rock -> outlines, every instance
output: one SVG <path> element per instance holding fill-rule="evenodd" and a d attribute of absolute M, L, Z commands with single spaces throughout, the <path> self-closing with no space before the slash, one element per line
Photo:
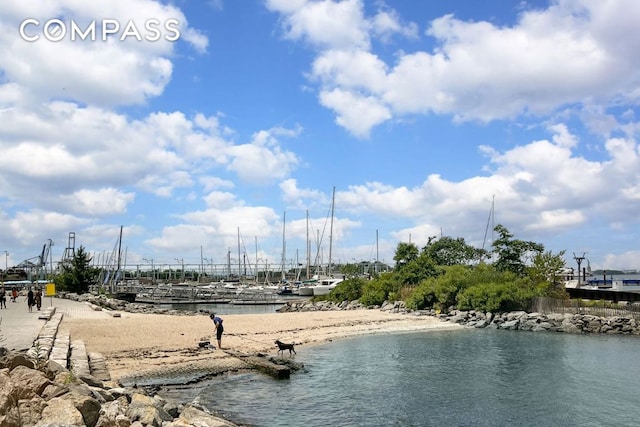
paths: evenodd
<path fill-rule="evenodd" d="M 96 423 L 99 417 L 101 408 L 101 404 L 95 399 L 91 397 L 84 395 L 80 395 L 71 393 L 71 398 L 76 408 L 81 414 L 85 425 L 89 427 L 93 427 Z"/>
<path fill-rule="evenodd" d="M 519 320 L 515 319 L 513 320 L 507 321 L 503 323 L 499 326 L 499 329 L 510 330 L 517 330 L 519 325 Z"/>
<path fill-rule="evenodd" d="M 583 331 L 579 328 L 577 324 L 573 323 L 570 319 L 566 318 L 562 321 L 560 328 L 557 331 L 569 333 L 579 334 Z"/>
<path fill-rule="evenodd" d="M 18 411 L 21 425 L 27 426 L 34 425 L 41 419 L 41 415 L 44 409 L 47 405 L 43 399 L 36 395 L 34 398 L 27 400 L 20 400 L 18 403 Z"/>
<path fill-rule="evenodd" d="M 79 426 L 85 425 L 82 415 L 77 409 L 72 401 L 59 396 L 49 401 L 47 405 L 43 410 L 41 416 L 41 420 L 34 426 L 38 427 L 42 427 L 58 425 Z"/>
<path fill-rule="evenodd" d="M 187 406 L 183 411 L 177 421 L 187 423 L 185 424 L 176 424 L 179 425 L 192 425 L 196 426 L 219 427 L 228 427 L 236 425 L 223 419 L 205 412 L 192 406 Z"/>
<path fill-rule="evenodd" d="M 25 366 L 19 366 L 11 371 L 11 381 L 13 384 L 13 397 L 15 400 L 30 399 L 37 395 L 41 395 L 46 388 L 51 383 L 44 373 L 34 369 L 31 369 Z"/>
<path fill-rule="evenodd" d="M 165 411 L 160 407 L 156 406 L 155 400 L 151 397 L 136 393 L 132 397 L 128 410 L 126 411 L 126 415 L 133 421 L 139 421 L 144 425 L 158 427 L 162 425 L 163 421 L 170 421 L 174 419 Z"/>

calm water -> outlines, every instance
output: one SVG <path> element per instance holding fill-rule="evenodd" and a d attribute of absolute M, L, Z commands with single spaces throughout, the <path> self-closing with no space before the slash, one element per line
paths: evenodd
<path fill-rule="evenodd" d="M 226 314 L 252 314 L 275 313 L 277 309 L 283 306 L 283 304 L 246 305 L 222 304 L 157 304 L 156 307 L 161 308 L 189 311 L 207 310 L 219 314 L 222 316 Z"/>
<path fill-rule="evenodd" d="M 322 346 L 298 347 L 297 361 L 305 364 L 305 372 L 294 373 L 290 379 L 278 381 L 259 374 L 226 375 L 195 387 L 164 393 L 186 400 L 195 400 L 237 422 L 258 426 L 596 426 L 634 426 L 640 424 L 640 337 L 580 336 L 556 333 L 542 333 L 484 330 L 465 330 L 369 336 L 336 341 Z"/>

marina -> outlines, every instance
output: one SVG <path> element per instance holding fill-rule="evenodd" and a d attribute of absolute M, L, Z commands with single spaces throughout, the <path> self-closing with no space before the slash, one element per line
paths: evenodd
<path fill-rule="evenodd" d="M 243 305 L 281 305 L 296 299 L 308 299 L 293 292 L 289 293 L 278 293 L 284 287 L 275 287 L 269 288 L 262 286 L 245 285 L 238 283 L 226 283 L 222 282 L 206 284 L 188 283 L 180 283 L 176 284 L 166 283 L 154 285 L 143 285 L 136 281 L 129 281 L 115 286 L 114 293 L 118 298 L 131 302 L 155 304 L 220 304 Z"/>

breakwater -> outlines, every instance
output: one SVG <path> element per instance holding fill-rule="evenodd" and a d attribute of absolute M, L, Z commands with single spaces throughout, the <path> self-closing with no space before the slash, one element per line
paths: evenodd
<path fill-rule="evenodd" d="M 434 310 L 424 310 L 410 311 L 402 301 L 386 302 L 381 306 L 366 307 L 357 301 L 337 303 L 322 301 L 320 302 L 290 302 L 281 307 L 277 312 L 346 310 L 367 309 L 376 309 L 396 313 L 404 313 L 412 315 L 426 315 L 436 317 L 443 321 L 455 323 L 472 328 L 489 328 L 505 330 L 515 330 L 539 332 L 561 332 L 577 334 L 584 333 L 594 333 L 633 335 L 640 335 L 640 323 L 631 317 L 620 316 L 602 317 L 588 314 L 556 313 L 530 313 L 523 311 L 519 311 L 500 313 L 452 310 L 446 313 L 440 313 Z"/>
<path fill-rule="evenodd" d="M 561 332 L 578 334 L 583 333 L 593 333 L 633 335 L 640 335 L 640 326 L 637 321 L 630 317 L 617 316 L 613 317 L 601 317 L 588 314 L 554 313 L 547 314 L 537 313 L 529 313 L 521 311 L 494 314 L 471 311 L 459 311 L 455 310 L 447 314 L 434 314 L 443 320 L 477 328 L 491 328 L 507 330 L 515 330 L 539 332 L 547 331 L 552 332 Z"/>

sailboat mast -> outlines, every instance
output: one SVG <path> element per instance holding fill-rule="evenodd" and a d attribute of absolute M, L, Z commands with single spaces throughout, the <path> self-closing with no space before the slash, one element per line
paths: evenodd
<path fill-rule="evenodd" d="M 258 260 L 259 262 L 258 255 L 258 245 L 257 236 L 254 236 L 255 244 L 255 278 L 256 286 L 258 283 Z"/>
<path fill-rule="evenodd" d="M 329 240 L 329 259 L 328 274 L 331 278 L 332 274 L 332 246 L 333 232 L 334 214 L 335 192 L 335 187 L 334 185 L 332 194 L 331 213 L 330 231 Z"/>
<path fill-rule="evenodd" d="M 307 209 L 306 214 L 306 249 L 307 253 L 306 258 L 306 279 L 310 279 L 310 250 L 309 229 L 309 213 Z"/>
<path fill-rule="evenodd" d="M 122 236 L 123 226 L 121 225 L 119 237 L 118 242 L 118 250 L 117 267 L 117 271 L 120 271 L 121 263 L 121 248 Z"/>
<path fill-rule="evenodd" d="M 376 228 L 376 261 L 374 269 L 374 273 L 378 274 L 377 273 L 377 270 L 379 258 L 379 254 L 378 237 L 378 231 Z"/>
<path fill-rule="evenodd" d="M 281 271 L 281 277 L 282 281 L 285 281 L 286 277 L 285 273 L 286 251 L 285 226 L 286 228 L 286 210 L 283 214 L 283 233 L 282 250 Z"/>
<path fill-rule="evenodd" d="M 240 231 L 238 226 L 237 231 L 237 236 L 238 256 L 238 277 L 239 281 L 242 276 L 242 266 L 241 264 L 242 260 L 241 256 L 240 237 Z"/>
<path fill-rule="evenodd" d="M 494 240 L 495 218 L 495 195 L 493 195 L 492 198 L 492 202 L 490 211 L 484 236 L 482 248 L 484 250 L 488 232 L 489 224 L 491 224 L 491 243 L 493 244 Z"/>

